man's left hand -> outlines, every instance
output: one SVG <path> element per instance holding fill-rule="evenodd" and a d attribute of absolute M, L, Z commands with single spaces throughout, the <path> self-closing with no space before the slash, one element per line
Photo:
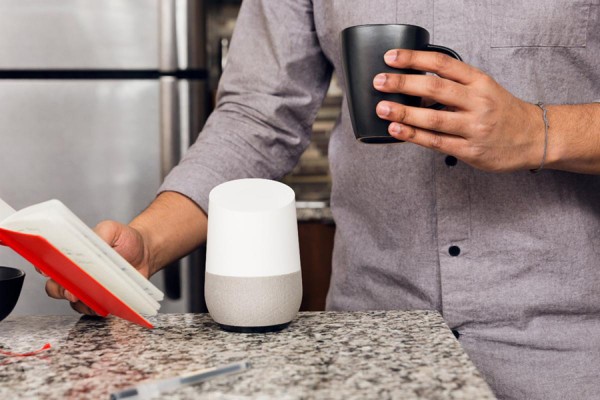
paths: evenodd
<path fill-rule="evenodd" d="M 431 99 L 447 106 L 443 111 L 420 107 L 411 107 L 388 101 L 380 101 L 376 110 L 378 117 L 391 121 L 388 132 L 397 139 L 410 142 L 454 156 L 472 166 L 485 171 L 502 172 L 537 168 L 542 160 L 544 145 L 544 125 L 541 111 L 536 105 L 522 101 L 511 94 L 488 75 L 476 68 L 446 55 L 435 52 L 404 50 L 389 50 L 385 56 L 385 62 L 392 67 L 402 69 L 411 69 L 434 73 L 438 76 L 384 73 L 374 77 L 374 87 L 382 92 L 399 93 Z"/>

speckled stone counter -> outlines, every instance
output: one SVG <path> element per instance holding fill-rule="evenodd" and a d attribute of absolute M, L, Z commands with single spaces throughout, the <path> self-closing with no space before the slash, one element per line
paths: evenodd
<path fill-rule="evenodd" d="M 108 399 L 110 393 L 147 379 L 164 378 L 209 367 L 245 360 L 252 364 L 252 368 L 242 373 L 179 389 L 161 397 L 165 399 L 235 399 L 244 398 L 279 399 L 369 399 L 494 399 L 492 393 L 437 312 L 429 311 L 400 312 L 396 311 L 337 313 L 330 312 L 302 313 L 284 331 L 267 334 L 238 334 L 221 331 L 207 314 L 162 314 L 152 319 L 157 329 L 148 330 L 114 318 L 104 320 L 73 316 L 42 316 L 10 317 L 0 323 L 0 349 L 20 352 L 28 351 L 50 342 L 52 349 L 31 357 L 17 358 L 0 357 L 0 399 Z"/>
<path fill-rule="evenodd" d="M 315 206 L 305 206 L 297 207 L 296 211 L 297 215 L 297 220 L 301 222 L 311 222 L 313 221 L 325 223 L 333 223 L 333 218 L 331 210 L 328 206 L 320 206 L 318 201 Z"/>
<path fill-rule="evenodd" d="M 333 223 L 333 215 L 328 201 L 296 201 L 296 217 L 299 222 L 310 222 Z"/>

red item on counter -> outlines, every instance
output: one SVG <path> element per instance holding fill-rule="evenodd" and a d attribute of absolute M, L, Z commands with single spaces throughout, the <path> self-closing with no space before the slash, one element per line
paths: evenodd
<path fill-rule="evenodd" d="M 39 349 L 32 351 L 23 353 L 19 353 L 8 351 L 1 349 L 0 350 L 0 355 L 2 355 L 8 357 L 26 357 L 36 355 L 44 351 L 51 349 L 52 347 L 50 343 L 46 343 L 44 346 Z"/>

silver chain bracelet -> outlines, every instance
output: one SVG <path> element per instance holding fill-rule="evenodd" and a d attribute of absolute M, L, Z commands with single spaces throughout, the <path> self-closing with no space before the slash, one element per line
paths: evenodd
<path fill-rule="evenodd" d="M 547 153 L 548 141 L 549 123 L 547 117 L 547 110 L 544 103 L 539 102 L 535 104 L 542 110 L 543 114 L 542 115 L 545 127 L 544 138 L 544 147 L 543 154 L 540 166 L 538 168 L 529 170 L 532 173 L 537 173 L 543 169 L 546 159 Z"/>

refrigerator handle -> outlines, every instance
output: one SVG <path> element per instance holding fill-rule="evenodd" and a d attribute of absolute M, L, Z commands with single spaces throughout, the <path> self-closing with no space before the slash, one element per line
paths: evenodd
<path fill-rule="evenodd" d="M 176 72 L 178 68 L 178 52 L 177 29 L 177 13 L 176 0 L 159 0 L 159 70 L 164 73 Z"/>
<path fill-rule="evenodd" d="M 191 0 L 159 0 L 160 33 L 159 42 L 159 70 L 164 73 L 173 73 L 184 70 L 202 70 L 206 68 L 206 31 L 205 27 L 206 9 L 205 1 Z"/>
<path fill-rule="evenodd" d="M 179 161 L 181 157 L 181 135 L 180 108 L 178 82 L 176 78 L 169 76 L 164 76 L 160 78 L 160 141 L 161 182 L 169 172 Z M 165 293 L 168 298 L 176 300 L 181 298 L 181 261 L 177 261 L 163 268 L 163 273 Z"/>

